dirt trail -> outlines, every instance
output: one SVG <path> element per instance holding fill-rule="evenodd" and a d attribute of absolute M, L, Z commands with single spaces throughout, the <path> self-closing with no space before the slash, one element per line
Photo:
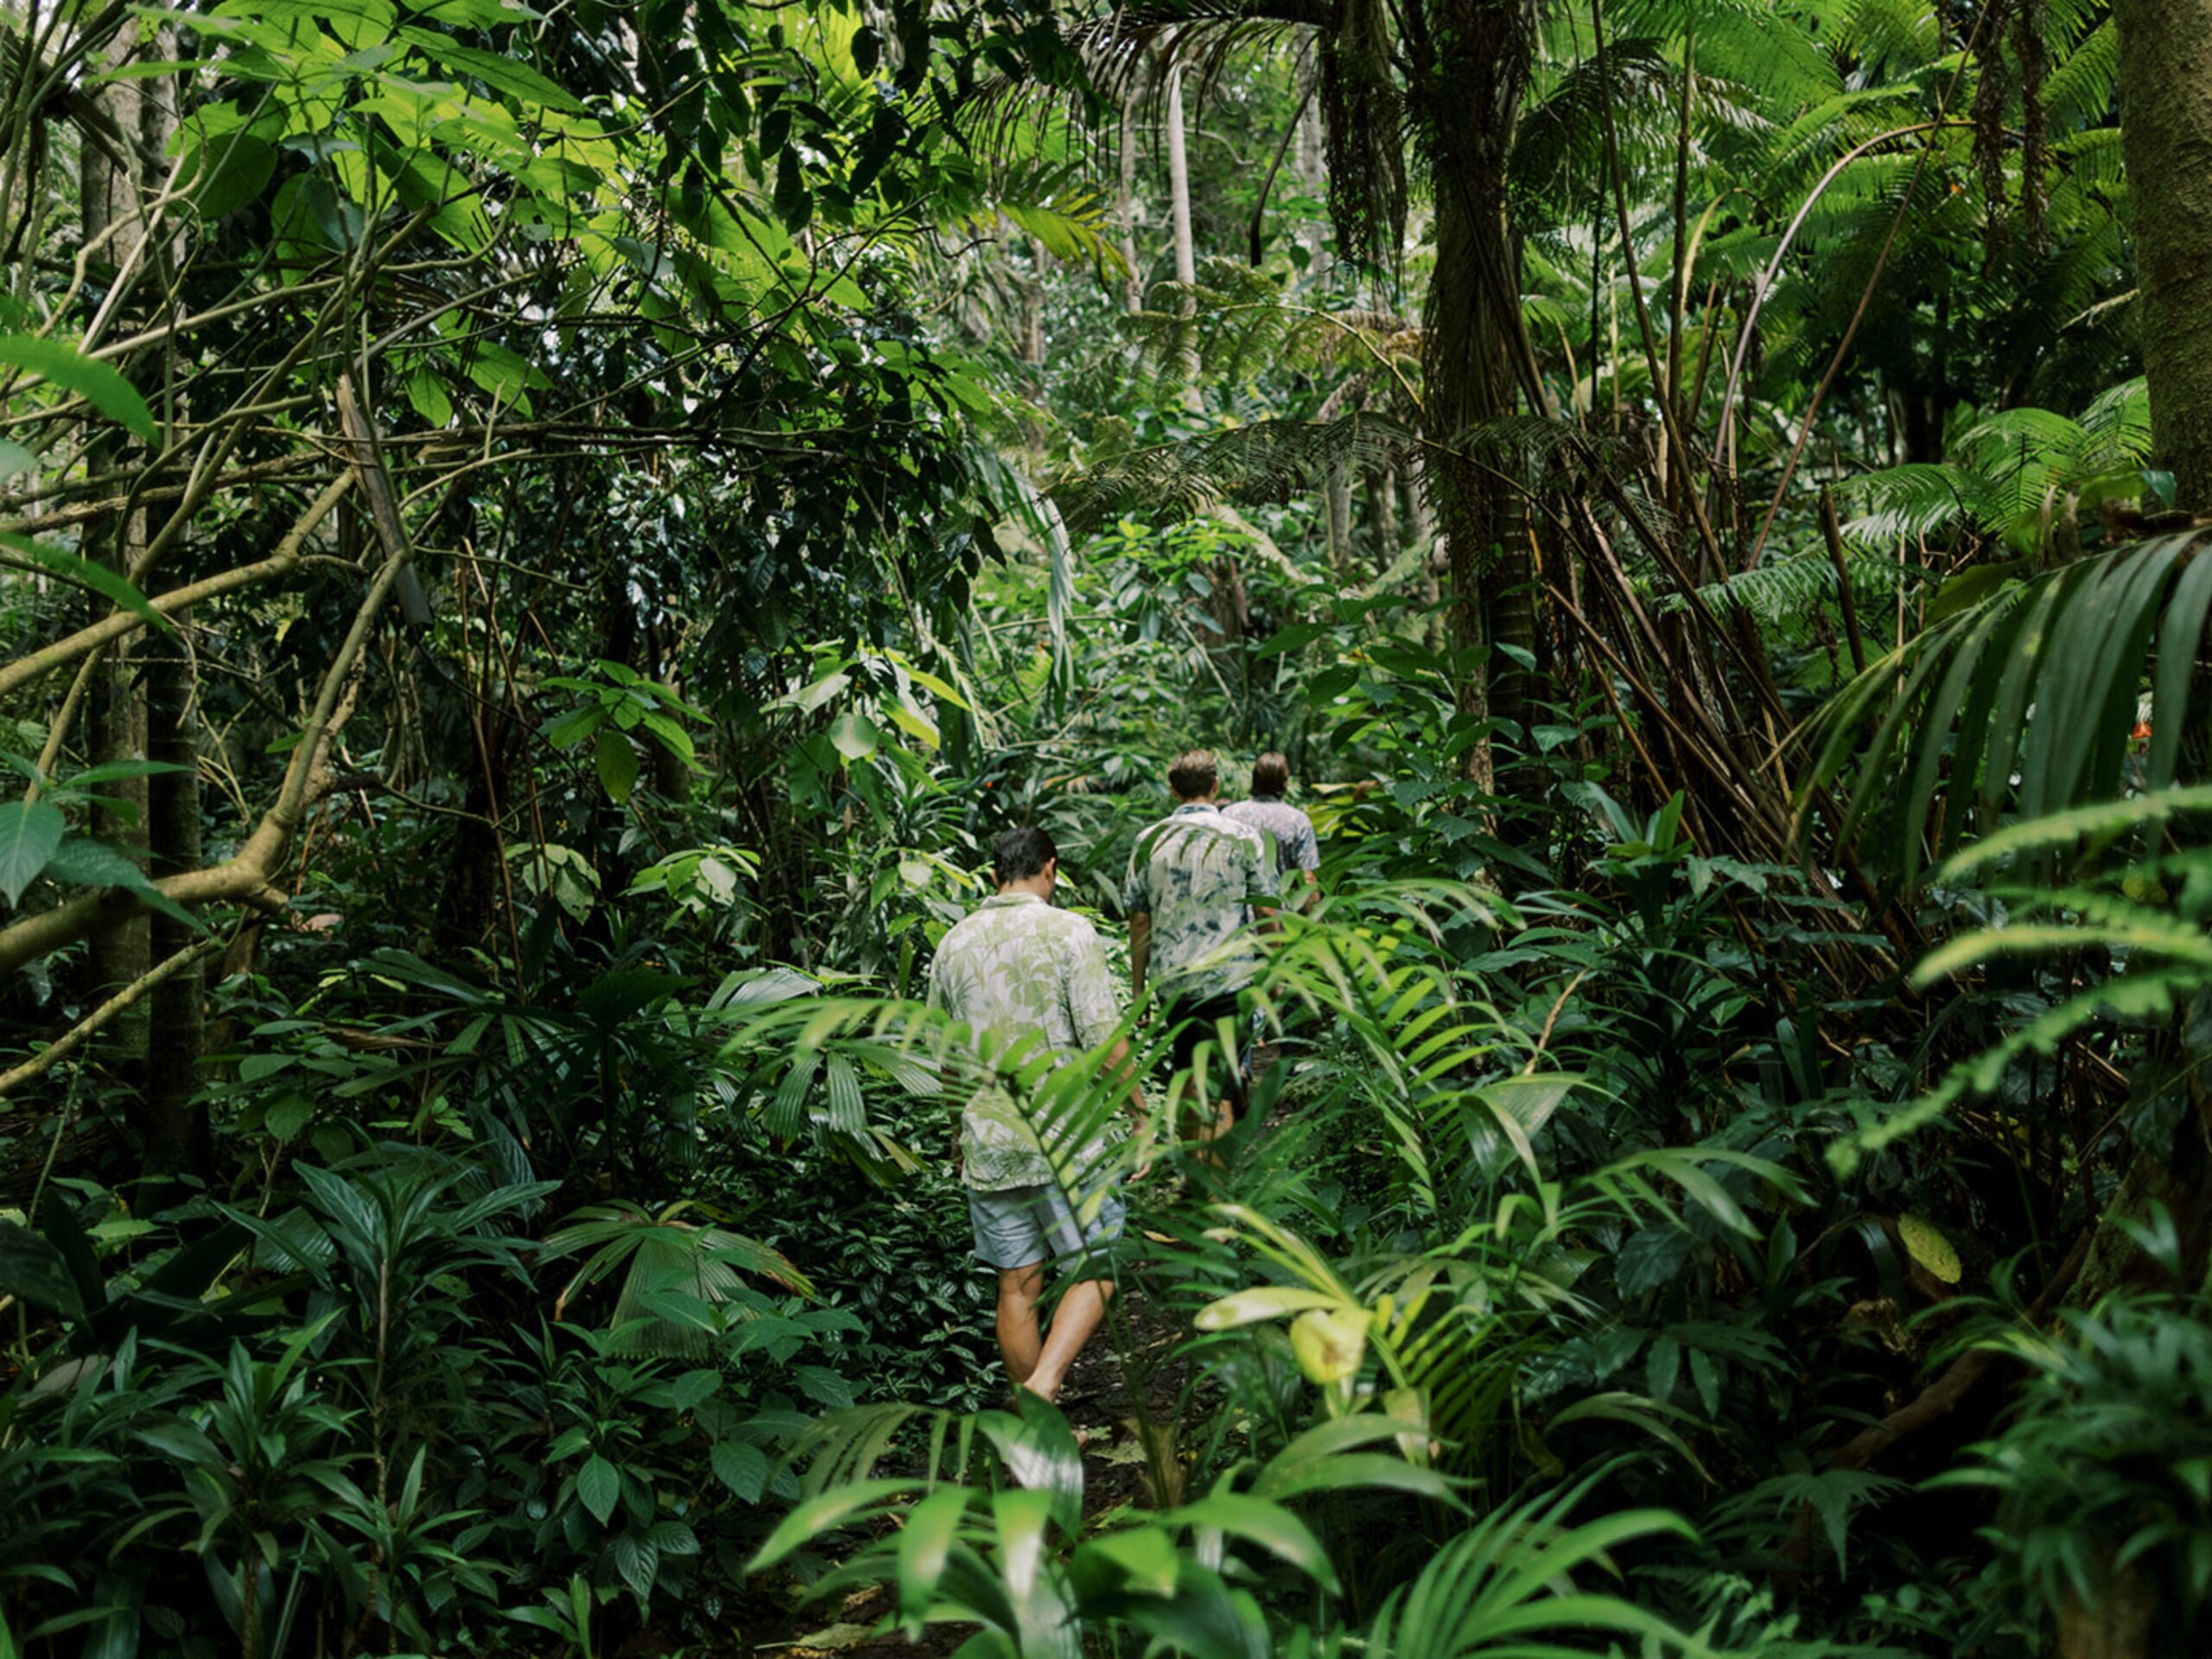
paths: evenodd
<path fill-rule="evenodd" d="M 1173 1423 L 1188 1372 L 1188 1360 L 1170 1357 L 1185 1332 L 1172 1315 L 1155 1309 L 1141 1293 L 1141 1272 L 1132 1274 L 1125 1318 L 1109 1322 L 1087 1346 L 1071 1372 L 1059 1404 L 1071 1424 L 1090 1435 L 1084 1453 L 1084 1513 L 1087 1522 L 1124 1504 L 1150 1504 L 1144 1446 L 1134 1426 L 1139 1415 L 1130 1379 L 1145 1377 L 1150 1422 Z M 787 1659 L 938 1659 L 954 1652 L 976 1631 L 973 1624 L 933 1626 L 914 1644 L 899 1635 L 874 1633 L 895 1599 L 890 1586 L 877 1586 L 849 1595 L 840 1605 L 810 1605 L 798 1610 L 786 1633 L 746 1650 L 777 1654 Z"/>

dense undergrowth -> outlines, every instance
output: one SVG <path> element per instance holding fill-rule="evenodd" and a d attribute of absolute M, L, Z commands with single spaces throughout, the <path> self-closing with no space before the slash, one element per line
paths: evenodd
<path fill-rule="evenodd" d="M 1640 4 L 1624 7 L 920 4 L 229 0 L 168 11 L 63 3 L 0 11 L 0 1656 L 732 1655 L 833 1632 L 976 1655 L 2146 1657 L 2212 1643 L 2212 989 L 2204 660 L 2212 558 L 2154 339 L 2134 240 L 2195 219 L 2121 164 L 2119 20 L 2097 5 Z M 1114 1309 L 1067 1411 L 1007 1402 L 957 1173 L 926 973 L 1005 827 L 1051 829 L 1063 886 L 1126 970 L 1121 879 L 1178 750 L 1287 751 L 1325 849 L 1319 902 L 1267 939 L 1260 1109 L 1226 1142 L 1163 1147 L 1130 1196 Z M 1077 1183 L 1071 1153 L 1116 1103 L 1092 1064 L 1005 1079 Z M 1151 1080 L 1166 1121 L 1202 1118 L 1204 1071 Z"/>

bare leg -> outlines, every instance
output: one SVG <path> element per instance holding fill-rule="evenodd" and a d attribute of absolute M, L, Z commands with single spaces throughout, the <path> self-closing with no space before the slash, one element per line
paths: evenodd
<path fill-rule="evenodd" d="M 1028 1382 L 1039 1363 L 1041 1340 L 1036 1306 L 1044 1285 L 1044 1264 L 1040 1262 L 1000 1271 L 995 1327 L 1001 1355 L 1017 1389 Z"/>
<path fill-rule="evenodd" d="M 1038 1357 L 1026 1377 L 1018 1379 L 1022 1385 L 1047 1401 L 1054 1400 L 1070 1367 L 1102 1319 L 1114 1286 L 1109 1280 L 1088 1280 L 1070 1287 L 1061 1299 Z"/>

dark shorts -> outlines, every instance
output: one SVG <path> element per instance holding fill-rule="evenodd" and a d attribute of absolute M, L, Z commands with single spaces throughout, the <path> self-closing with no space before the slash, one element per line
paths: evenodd
<path fill-rule="evenodd" d="M 1174 1071 L 1190 1071 L 1202 1046 L 1211 1047 L 1206 1066 L 1206 1082 L 1210 1093 L 1228 1098 L 1234 1115 L 1241 1119 L 1249 1106 L 1244 1076 L 1248 1029 L 1235 994 L 1198 999 L 1171 998 L 1162 1010 L 1171 1035 L 1171 1064 Z M 1230 1046 L 1223 1048 L 1224 1028 Z"/>

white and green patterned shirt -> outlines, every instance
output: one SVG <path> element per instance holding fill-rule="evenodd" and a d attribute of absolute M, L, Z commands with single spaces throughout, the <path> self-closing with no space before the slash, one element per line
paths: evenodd
<path fill-rule="evenodd" d="M 1233 994 L 1249 983 L 1258 974 L 1258 953 L 1247 924 L 1249 906 L 1277 904 L 1280 882 L 1263 834 L 1224 816 L 1211 804 L 1183 804 L 1140 835 L 1125 885 L 1124 905 L 1131 915 L 1149 914 L 1151 921 L 1150 968 L 1162 995 L 1192 1001 Z"/>
<path fill-rule="evenodd" d="M 1114 1034 L 1120 1015 L 1103 947 L 1091 924 L 1028 893 L 995 895 L 944 936 L 931 965 L 927 1002 L 970 1027 L 986 1053 L 1001 1053 L 1025 1038 L 1054 1054 L 1056 1065 L 1107 1043 Z M 963 1111 L 962 1178 L 970 1190 L 992 1191 L 1052 1183 L 1055 1176 L 1037 1137 L 1002 1085 L 985 1083 Z"/>

